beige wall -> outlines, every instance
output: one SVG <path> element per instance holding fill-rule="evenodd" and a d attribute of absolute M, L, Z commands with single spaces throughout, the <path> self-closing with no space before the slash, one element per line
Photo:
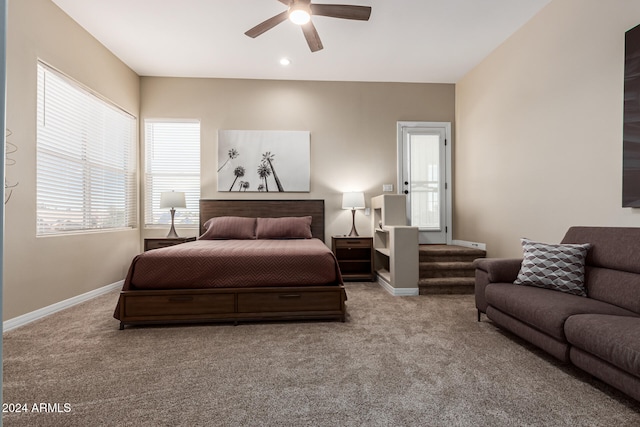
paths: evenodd
<path fill-rule="evenodd" d="M 621 208 L 623 75 L 624 65 L 624 32 L 640 23 L 640 2 L 633 0 L 554 0 L 529 22 L 456 85 L 455 206 L 454 222 L 456 238 L 487 243 L 490 256 L 521 256 L 519 237 L 524 237 L 557 243 L 570 225 L 640 226 L 640 209 Z"/>
<path fill-rule="evenodd" d="M 40 238 L 35 237 L 36 211 L 36 62 L 39 58 L 111 100 L 136 116 L 141 108 L 141 118 L 198 118 L 202 124 L 202 197 L 258 197 L 257 193 L 239 195 L 216 192 L 217 129 L 311 130 L 311 192 L 263 196 L 271 198 L 318 198 L 326 200 L 327 236 L 350 230 L 350 214 L 340 209 L 342 191 L 362 189 L 367 192 L 367 198 L 380 194 L 382 183 L 396 183 L 396 122 L 401 120 L 454 121 L 454 85 L 435 84 L 346 83 L 199 79 L 140 78 L 48 0 L 10 1 L 8 47 L 8 95 L 7 124 L 13 133 L 10 139 L 20 149 L 13 156 L 17 163 L 6 170 L 9 182 L 20 182 L 6 208 L 4 295 L 4 319 L 10 319 L 123 279 L 132 258 L 140 249 L 140 236 L 164 236 L 167 230 L 139 230 Z M 369 234 L 370 219 L 358 212 L 358 227 L 362 234 Z M 195 230 L 182 230 L 181 235 L 195 235 Z"/>
<path fill-rule="evenodd" d="M 36 95 L 37 73 L 36 62 L 39 58 L 111 100 L 137 117 L 139 108 L 139 77 L 53 4 L 50 0 L 9 1 L 7 61 L 8 65 L 7 112 L 7 127 L 12 131 L 11 142 L 17 145 L 19 151 L 13 155 L 16 164 L 7 168 L 7 180 L 19 183 L 6 207 L 4 283 L 4 320 L 9 319 L 123 279 L 131 259 L 139 250 L 139 230 L 58 237 L 36 238 Z"/>
<path fill-rule="evenodd" d="M 382 194 L 382 183 L 396 184 L 396 121 L 454 121 L 454 86 L 445 84 L 408 84 L 206 79 L 155 78 L 144 76 L 141 80 L 141 118 L 193 118 L 201 120 L 201 174 L 203 198 L 316 198 L 325 200 L 327 243 L 332 235 L 350 232 L 351 213 L 341 209 L 342 191 L 359 190 L 366 191 L 367 206 L 371 197 Z M 311 132 L 311 181 L 309 193 L 293 193 L 273 194 L 217 192 L 216 172 L 217 168 L 217 129 L 238 130 L 307 130 Z M 356 224 L 361 235 L 371 235 L 370 218 L 359 211 Z M 145 236 L 161 236 L 167 234 L 164 230 L 145 230 Z M 178 230 L 180 235 L 195 235 L 195 230 Z"/>
<path fill-rule="evenodd" d="M 488 243 L 489 256 L 519 256 L 519 236 L 558 242 L 569 225 L 640 225 L 640 209 L 621 209 L 622 92 L 624 32 L 640 22 L 640 3 L 634 0 L 555 0 L 454 86 L 439 84 L 413 84 L 190 79 L 138 77 L 48 0 L 28 0 L 9 3 L 7 127 L 14 133 L 10 139 L 20 150 L 13 156 L 17 163 L 7 168 L 7 180 L 20 183 L 6 207 L 4 298 L 4 319 L 12 318 L 122 279 L 133 255 L 139 251 L 140 230 L 43 238 L 35 238 L 35 162 L 36 58 L 40 58 L 138 116 L 145 118 L 200 118 L 202 125 L 202 197 L 320 198 L 326 201 L 327 237 L 350 230 L 350 214 L 340 209 L 342 191 L 362 189 L 368 198 L 380 194 L 382 183 L 396 183 L 396 121 L 456 121 L 454 147 L 454 238 Z M 216 192 L 217 129 L 311 130 L 311 192 L 276 195 L 221 193 Z M 370 220 L 359 212 L 357 225 L 362 234 L 369 234 Z M 142 236 L 163 236 L 166 230 L 144 230 Z M 195 230 L 182 230 L 183 235 L 195 235 Z"/>

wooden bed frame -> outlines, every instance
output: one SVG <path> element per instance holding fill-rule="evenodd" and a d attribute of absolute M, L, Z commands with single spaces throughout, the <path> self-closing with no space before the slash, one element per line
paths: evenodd
<path fill-rule="evenodd" d="M 344 323 L 346 316 L 346 292 L 343 284 L 337 283 L 332 285 L 318 286 L 303 286 L 235 288 L 201 289 L 153 290 L 130 290 L 121 292 L 119 301 L 120 329 L 124 329 L 125 325 L 164 323 L 238 322 L 247 321 L 313 319 L 340 320 Z M 266 217 L 312 216 L 312 235 L 324 242 L 324 200 L 200 200 L 200 233 L 204 232 L 203 225 L 209 218 L 224 216 Z"/>

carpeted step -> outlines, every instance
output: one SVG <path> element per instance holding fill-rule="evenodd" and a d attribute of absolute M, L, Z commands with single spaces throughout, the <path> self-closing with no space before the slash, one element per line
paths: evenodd
<path fill-rule="evenodd" d="M 473 262 L 467 261 L 460 262 L 458 261 L 448 261 L 444 262 L 419 262 L 420 273 L 419 278 L 433 278 L 456 277 L 473 277 L 475 273 Z"/>
<path fill-rule="evenodd" d="M 419 280 L 419 295 L 440 294 L 474 294 L 475 277 L 455 277 L 453 278 L 428 278 Z"/>
<path fill-rule="evenodd" d="M 460 246 L 444 245 L 420 245 L 419 252 L 420 262 L 460 262 L 464 261 L 471 262 L 478 258 L 484 258 L 486 255 L 486 251 L 479 249 L 469 248 Z"/>
<path fill-rule="evenodd" d="M 473 260 L 486 257 L 486 251 L 478 249 L 452 245 L 420 245 L 419 252 L 419 265 L 420 270 L 419 291 L 420 295 L 431 294 L 469 294 L 474 292 L 475 270 Z"/>

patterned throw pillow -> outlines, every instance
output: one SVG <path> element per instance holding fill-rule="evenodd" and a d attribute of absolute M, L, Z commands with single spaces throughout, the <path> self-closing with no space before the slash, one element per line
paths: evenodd
<path fill-rule="evenodd" d="M 581 296 L 587 296 L 586 289 L 584 285 L 585 259 L 591 244 L 546 244 L 525 239 L 521 239 L 524 257 L 520 271 L 514 284 L 532 286 L 550 289 Z"/>

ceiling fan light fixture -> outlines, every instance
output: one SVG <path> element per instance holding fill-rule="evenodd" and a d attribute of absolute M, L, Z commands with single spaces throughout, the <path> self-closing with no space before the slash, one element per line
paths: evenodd
<path fill-rule="evenodd" d="M 314 0 L 277 0 L 281 3 L 289 7 L 287 9 L 262 22 L 245 32 L 248 37 L 255 38 L 285 21 L 289 20 L 300 26 L 307 43 L 311 52 L 316 52 L 323 49 L 322 41 L 312 20 L 312 16 L 320 16 L 343 19 L 353 20 L 368 21 L 371 13 L 371 7 L 367 6 L 332 4 L 319 4 L 312 2 Z"/>
<path fill-rule="evenodd" d="M 309 6 L 305 4 L 299 3 L 294 3 L 289 9 L 289 19 L 294 23 L 298 25 L 303 25 L 309 22 L 311 17 L 311 12 Z"/>

